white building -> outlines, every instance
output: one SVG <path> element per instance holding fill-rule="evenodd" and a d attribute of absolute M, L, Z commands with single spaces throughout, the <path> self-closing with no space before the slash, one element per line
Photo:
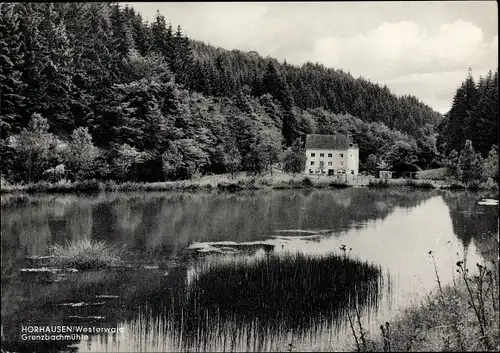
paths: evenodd
<path fill-rule="evenodd" d="M 306 141 L 305 145 L 306 153 L 306 159 L 305 174 L 337 175 L 342 174 L 353 175 L 358 175 L 359 165 L 359 147 L 347 136 L 338 134 L 334 135 L 327 135 L 311 134 L 306 136 Z"/>

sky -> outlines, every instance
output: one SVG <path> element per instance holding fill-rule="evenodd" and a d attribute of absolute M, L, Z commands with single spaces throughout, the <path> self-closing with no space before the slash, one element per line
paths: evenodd
<path fill-rule="evenodd" d="M 362 76 L 372 82 L 386 84 L 393 93 L 414 95 L 437 111 L 445 113 L 449 110 L 455 91 L 465 78 L 470 66 L 475 79 L 498 67 L 498 18 L 496 1 L 427 1 L 361 2 L 342 2 L 145 2 L 125 3 L 139 11 L 145 20 L 152 21 L 158 9 L 175 28 L 179 24 L 188 37 L 230 50 L 257 51 L 260 55 L 273 57 L 291 64 L 300 65 L 308 61 L 321 63 L 325 66 L 350 72 L 355 77 Z"/>

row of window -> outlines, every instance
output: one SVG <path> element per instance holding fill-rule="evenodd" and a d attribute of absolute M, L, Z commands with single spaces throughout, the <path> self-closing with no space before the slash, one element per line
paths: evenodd
<path fill-rule="evenodd" d="M 325 170 L 319 171 L 321 170 L 316 170 L 316 174 L 319 174 L 321 172 L 323 174 L 327 173 L 326 172 Z M 309 169 L 309 173 L 311 174 L 315 174 L 314 173 L 313 169 Z M 354 170 L 352 170 L 350 171 L 351 175 L 354 175 Z"/>
<path fill-rule="evenodd" d="M 332 162 L 330 161 L 328 161 L 328 166 L 332 166 Z M 311 165 L 315 165 L 315 161 L 311 161 L 310 164 Z M 340 164 L 342 166 L 345 164 L 341 161 Z"/>
<path fill-rule="evenodd" d="M 332 158 L 333 154 L 332 153 L 328 153 L 328 157 L 331 158 Z M 315 157 L 315 153 L 311 153 L 311 157 Z M 320 157 L 324 157 L 324 153 L 320 153 Z M 343 153 L 340 153 L 340 157 L 342 158 L 343 157 Z"/>

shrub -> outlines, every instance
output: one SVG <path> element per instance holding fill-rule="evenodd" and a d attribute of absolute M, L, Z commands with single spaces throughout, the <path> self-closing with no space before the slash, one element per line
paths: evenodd
<path fill-rule="evenodd" d="M 222 191 L 233 192 L 241 190 L 245 189 L 244 188 L 240 183 L 235 183 L 221 182 L 217 184 L 217 189 L 221 190 Z"/>
<path fill-rule="evenodd" d="M 85 180 L 80 182 L 76 182 L 74 186 L 74 190 L 78 192 L 97 192 L 101 190 L 104 190 L 105 186 L 101 183 L 98 181 L 94 179 L 90 180 Z"/>
<path fill-rule="evenodd" d="M 122 252 L 120 249 L 108 245 L 104 242 L 85 239 L 74 242 L 68 242 L 64 245 L 54 245 L 49 250 L 50 255 L 52 256 L 51 265 L 55 266 L 82 269 L 92 269 L 116 266 L 121 262 Z"/>
<path fill-rule="evenodd" d="M 407 180 L 405 184 L 408 187 L 422 189 L 433 189 L 436 187 L 430 182 L 418 182 L 411 180 Z"/>
<path fill-rule="evenodd" d="M 351 186 L 347 183 L 342 181 L 334 181 L 332 182 L 331 182 L 327 185 L 331 188 L 347 188 Z"/>
<path fill-rule="evenodd" d="M 493 190 L 498 190 L 499 188 L 498 182 L 497 182 L 490 177 L 488 177 L 488 179 L 484 182 L 480 184 L 480 188 L 482 189 Z"/>
<path fill-rule="evenodd" d="M 377 180 L 379 181 L 370 180 L 368 186 L 371 188 L 385 188 L 389 187 L 389 185 L 388 180 Z"/>
<path fill-rule="evenodd" d="M 313 185 L 313 184 L 310 178 L 306 176 L 302 180 L 302 186 L 307 187 L 312 187 Z"/>
<path fill-rule="evenodd" d="M 460 190 L 465 189 L 465 186 L 461 184 L 457 183 L 452 183 L 448 188 L 448 189 L 453 190 Z"/>

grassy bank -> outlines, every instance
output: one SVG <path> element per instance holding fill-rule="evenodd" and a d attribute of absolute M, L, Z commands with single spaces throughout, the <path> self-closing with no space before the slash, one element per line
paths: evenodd
<path fill-rule="evenodd" d="M 343 188 L 352 186 L 346 182 L 329 179 L 311 179 L 306 177 L 286 175 L 253 177 L 242 175 L 233 178 L 223 175 L 224 176 L 204 177 L 197 180 L 189 180 L 145 183 L 143 182 L 131 182 L 117 183 L 113 181 L 102 181 L 92 180 L 69 182 L 71 181 L 62 181 L 54 183 L 44 182 L 11 185 L 6 183 L 1 186 L 1 193 L 87 193 L 120 191 L 124 192 L 139 191 L 210 191 L 215 190 L 231 192 L 246 190 L 281 189 L 324 188 Z"/>
<path fill-rule="evenodd" d="M 379 334 L 360 340 L 360 334 L 353 332 L 359 339 L 355 351 L 496 351 L 500 351 L 499 308 L 499 263 L 497 257 L 486 265 L 476 264 L 468 264 L 469 267 L 473 266 L 477 269 L 475 276 L 470 274 L 463 261 L 456 262 L 456 276 L 452 285 L 442 287 L 437 272 L 436 277 L 438 285 L 436 292 L 426 297 L 419 306 L 409 308 L 400 314 L 393 322 L 381 325 Z"/>
<path fill-rule="evenodd" d="M 248 176 L 244 173 L 238 173 L 233 178 L 227 174 L 204 176 L 198 179 L 160 182 L 124 182 L 89 180 L 71 182 L 66 180 L 53 183 L 43 181 L 35 183 L 19 184 L 8 184 L 2 180 L 0 193 L 90 193 L 119 191 L 123 192 L 146 191 L 217 191 L 233 192 L 245 190 L 284 189 L 327 188 L 335 189 L 356 186 L 367 186 L 373 188 L 404 187 L 415 189 L 437 189 L 460 190 L 464 189 L 485 190 L 498 190 L 498 184 L 492 181 L 485 182 L 478 185 L 466 186 L 460 183 L 451 181 L 437 180 L 379 179 L 364 177 L 350 177 L 346 180 L 339 178 L 324 176 L 305 176 L 301 174 L 293 175 L 276 170 L 272 173 L 256 177 Z"/>

